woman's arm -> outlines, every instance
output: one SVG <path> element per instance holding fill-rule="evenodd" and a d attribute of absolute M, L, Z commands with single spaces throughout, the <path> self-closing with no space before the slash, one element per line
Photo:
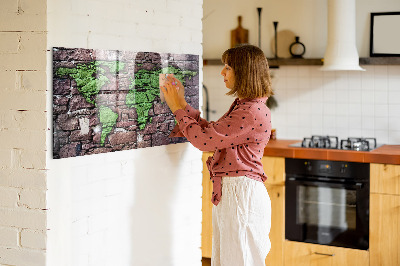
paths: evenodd
<path fill-rule="evenodd" d="M 200 111 L 195 109 L 188 104 L 185 99 L 184 94 L 185 89 L 182 83 L 177 79 L 175 77 L 167 76 L 166 81 L 164 85 L 161 89 L 164 94 L 165 100 L 172 112 L 176 111 L 178 109 L 183 109 L 188 115 L 194 119 L 203 127 L 208 126 L 209 122 L 206 120 L 200 117 Z"/>

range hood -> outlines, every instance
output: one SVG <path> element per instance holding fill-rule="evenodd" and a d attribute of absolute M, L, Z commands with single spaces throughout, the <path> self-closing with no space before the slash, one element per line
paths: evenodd
<path fill-rule="evenodd" d="M 328 42 L 324 57 L 323 65 L 319 70 L 326 71 L 334 71 L 347 70 L 366 71 L 359 66 L 359 57 L 356 46 L 356 22 L 355 18 L 356 10 L 356 5 L 355 0 L 328 0 Z"/>

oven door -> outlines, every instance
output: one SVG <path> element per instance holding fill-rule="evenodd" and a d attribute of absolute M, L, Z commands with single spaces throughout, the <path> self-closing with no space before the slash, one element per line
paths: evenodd
<path fill-rule="evenodd" d="M 285 212 L 286 218 L 285 229 L 286 239 L 296 241 L 360 249 L 367 250 L 369 245 L 369 187 L 368 183 L 353 183 L 322 181 L 317 179 L 312 181 L 303 178 L 286 176 L 286 203 Z"/>

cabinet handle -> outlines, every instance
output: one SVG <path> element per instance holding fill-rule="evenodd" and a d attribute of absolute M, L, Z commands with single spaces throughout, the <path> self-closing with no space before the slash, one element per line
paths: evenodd
<path fill-rule="evenodd" d="M 314 254 L 318 255 L 331 256 L 335 256 L 335 254 L 330 254 L 324 253 L 314 252 Z"/>

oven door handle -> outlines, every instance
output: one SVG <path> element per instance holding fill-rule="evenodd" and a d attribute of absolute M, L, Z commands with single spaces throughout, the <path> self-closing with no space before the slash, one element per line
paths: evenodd
<path fill-rule="evenodd" d="M 314 181 L 306 180 L 302 178 L 292 177 L 288 177 L 286 181 L 300 183 L 300 184 L 309 185 L 314 185 L 312 186 L 321 185 L 327 186 L 332 185 L 337 185 L 342 186 L 347 188 L 356 189 L 360 189 L 363 187 L 363 183 L 361 182 L 355 182 L 357 183 L 352 182 L 348 182 L 328 181 L 316 180 Z"/>

